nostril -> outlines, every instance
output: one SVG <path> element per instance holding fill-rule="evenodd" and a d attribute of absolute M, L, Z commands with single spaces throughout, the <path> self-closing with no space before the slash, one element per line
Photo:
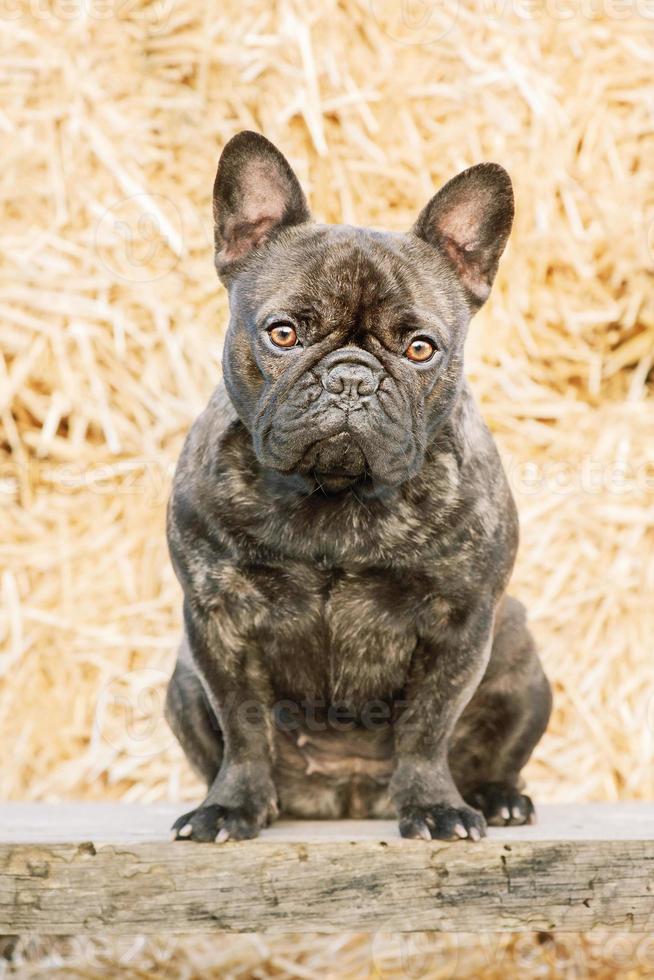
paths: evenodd
<path fill-rule="evenodd" d="M 368 372 L 368 375 L 364 378 L 360 379 L 358 386 L 358 391 L 359 395 L 364 396 L 371 395 L 376 391 L 378 384 L 378 380 L 372 372 Z"/>
<path fill-rule="evenodd" d="M 345 388 L 345 380 L 337 368 L 327 373 L 326 377 L 323 378 L 323 384 L 327 391 L 334 394 L 342 393 Z"/>

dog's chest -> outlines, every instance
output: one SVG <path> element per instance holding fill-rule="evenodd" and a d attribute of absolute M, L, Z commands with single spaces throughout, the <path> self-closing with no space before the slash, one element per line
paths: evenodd
<path fill-rule="evenodd" d="M 357 709 L 374 699 L 388 699 L 403 687 L 417 642 L 417 626 L 420 607 L 424 604 L 427 585 L 414 581 L 401 583 L 392 573 L 371 569 L 360 571 L 336 569 L 326 570 L 315 568 L 306 569 L 295 580 L 294 595 L 282 605 L 271 603 L 266 657 L 273 687 L 279 697 L 314 698 L 323 704 L 346 703 Z"/>

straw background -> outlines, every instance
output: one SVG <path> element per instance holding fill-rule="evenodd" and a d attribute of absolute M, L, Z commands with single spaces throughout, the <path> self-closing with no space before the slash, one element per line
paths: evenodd
<path fill-rule="evenodd" d="M 220 147 L 239 128 L 257 128 L 278 144 L 298 170 L 316 217 L 405 230 L 437 186 L 464 167 L 489 158 L 505 165 L 515 181 L 516 225 L 490 301 L 474 321 L 468 347 L 469 375 L 503 454 L 521 513 L 522 543 L 512 589 L 526 604 L 556 696 L 553 721 L 526 774 L 536 801 L 654 798 L 654 288 L 654 8 L 645 1 L 374 0 L 0 0 L 0 569 L 0 743 L 3 747 L 0 795 L 14 799 L 197 800 L 201 791 L 160 716 L 180 623 L 180 596 L 164 547 L 164 511 L 170 476 L 185 433 L 218 379 L 227 301 L 212 268 L 210 193 Z M 9 975 L 80 977 L 348 977 L 652 976 L 654 941 L 643 936 L 400 937 L 337 937 L 18 941 Z"/>

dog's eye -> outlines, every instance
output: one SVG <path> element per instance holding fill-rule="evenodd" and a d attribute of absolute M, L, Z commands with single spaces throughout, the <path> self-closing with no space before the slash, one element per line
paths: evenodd
<path fill-rule="evenodd" d="M 405 356 L 410 360 L 414 362 L 423 363 L 429 361 L 435 353 L 435 347 L 427 338 L 415 338 L 405 352 Z"/>
<path fill-rule="evenodd" d="M 297 334 L 294 327 L 289 323 L 278 323 L 269 330 L 269 335 L 273 344 L 281 348 L 290 348 L 295 346 L 297 342 Z"/>

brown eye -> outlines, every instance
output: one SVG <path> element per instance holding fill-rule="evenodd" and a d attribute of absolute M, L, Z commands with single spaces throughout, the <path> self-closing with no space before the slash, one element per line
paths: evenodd
<path fill-rule="evenodd" d="M 295 346 L 297 342 L 297 334 L 293 326 L 287 322 L 273 326 L 269 331 L 269 335 L 274 345 L 283 348 L 291 348 Z"/>
<path fill-rule="evenodd" d="M 410 344 L 405 353 L 406 357 L 413 362 L 425 362 L 431 359 L 435 351 L 434 345 L 428 340 L 424 338 L 417 338 Z"/>

